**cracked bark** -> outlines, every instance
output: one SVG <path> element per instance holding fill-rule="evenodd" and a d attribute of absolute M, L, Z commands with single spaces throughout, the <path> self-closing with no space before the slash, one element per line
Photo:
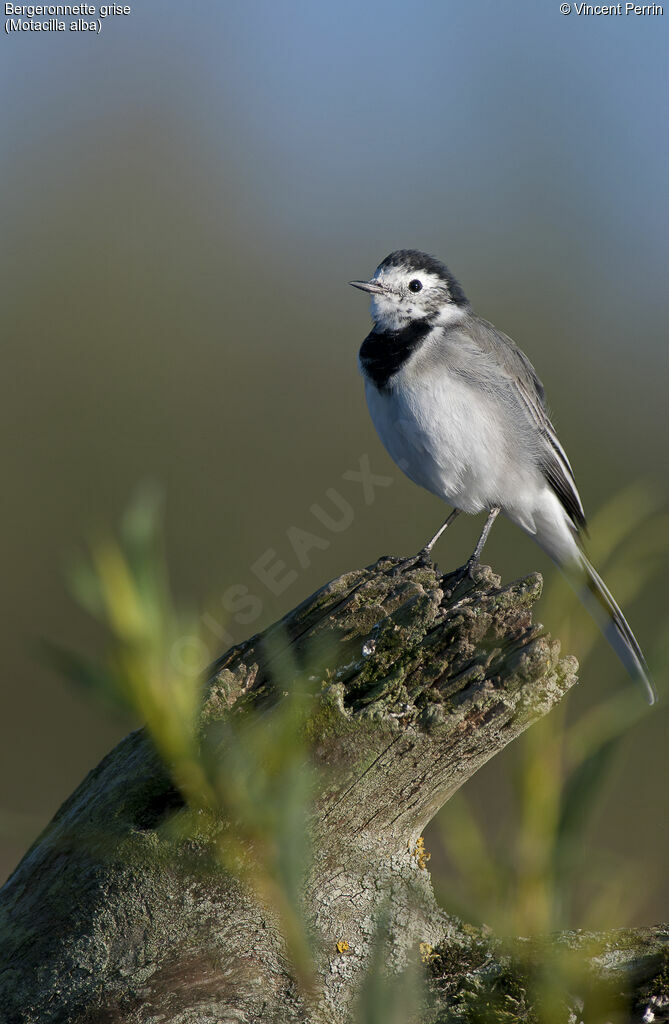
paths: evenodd
<path fill-rule="evenodd" d="M 454 574 L 442 578 L 434 566 L 381 561 L 333 580 L 269 630 L 230 650 L 219 660 L 207 689 L 202 719 L 211 723 L 242 706 L 249 715 L 283 699 L 275 680 L 321 666 L 310 729 L 312 760 L 325 768 L 310 822 L 315 857 L 303 892 L 317 970 L 317 994 L 306 1006 L 297 988 L 275 918 L 192 842 L 168 843 L 160 826 L 168 815 L 180 815 L 179 796 L 142 730 L 130 734 L 87 776 L 21 862 L 0 893 L 0 1021 L 10 1023 L 142 1022 L 276 1021 L 343 1022 L 350 1020 L 356 990 L 367 967 L 380 909 L 387 909 L 386 963 L 390 972 L 402 970 L 421 942 L 431 945 L 432 998 L 423 1020 L 481 1020 L 479 993 L 484 992 L 494 1020 L 496 993 L 513 1000 L 515 1019 L 535 1019 L 525 984 L 527 946 L 516 956 L 439 909 L 416 843 L 425 826 L 451 795 L 485 762 L 559 701 L 576 679 L 574 659 L 559 659 L 559 645 L 532 622 L 531 608 L 541 592 L 541 578 L 536 575 L 504 587 L 485 566 L 474 581 Z M 591 977 L 612 980 L 628 1020 L 641 1020 L 652 1000 L 659 1021 L 669 985 L 666 928 L 593 937 L 561 936 L 589 963 Z M 349 944 L 345 955 L 336 948 L 342 939 Z"/>

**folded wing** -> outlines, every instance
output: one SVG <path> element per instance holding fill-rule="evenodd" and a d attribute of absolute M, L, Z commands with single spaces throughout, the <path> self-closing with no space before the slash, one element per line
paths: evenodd
<path fill-rule="evenodd" d="M 548 483 L 559 499 L 576 531 L 586 529 L 586 519 L 570 463 L 551 422 L 546 408 L 545 391 L 531 363 L 510 338 L 498 330 L 491 323 L 473 316 L 471 326 L 473 340 L 492 360 L 502 376 L 506 378 L 521 407 L 536 428 L 540 442 L 538 458 L 541 469 Z"/>

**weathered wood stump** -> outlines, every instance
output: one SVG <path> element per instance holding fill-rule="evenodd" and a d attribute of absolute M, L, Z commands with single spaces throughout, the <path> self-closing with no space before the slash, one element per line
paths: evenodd
<path fill-rule="evenodd" d="M 494 940 L 463 926 L 436 905 L 427 869 L 416 852 L 416 840 L 435 813 L 476 770 L 558 702 L 575 681 L 576 661 L 559 657 L 559 645 L 532 622 L 531 609 L 542 588 L 537 574 L 504 587 L 485 566 L 471 578 L 459 572 L 441 577 L 435 566 L 384 559 L 367 569 L 350 572 L 328 584 L 269 630 L 232 649 L 218 661 L 206 692 L 203 721 L 211 723 L 242 707 L 242 714 L 269 713 L 283 698 L 286 664 L 313 673 L 313 651 L 320 652 L 320 671 L 309 722 L 311 758 L 325 769 L 310 819 L 313 859 L 302 899 L 312 932 L 317 985 L 308 1000 L 296 984 L 276 917 L 192 839 L 175 844 L 162 827 L 166 819 L 184 813 L 181 798 L 142 729 L 129 735 L 84 780 L 24 858 L 0 894 L 0 1020 L 6 1024 L 110 1022 L 344 1022 L 350 1020 L 356 991 L 369 963 L 379 911 L 386 913 L 385 956 L 389 973 L 400 971 L 424 942 L 434 949 L 429 966 L 434 986 L 423 1020 L 503 1019 L 480 1013 L 480 1004 L 495 1012 L 495 994 L 513 988 L 516 1019 L 538 1019 L 522 996 L 527 944 L 516 958 Z M 629 1018 L 641 1020 L 654 998 L 655 1020 L 662 1020 L 663 997 L 669 994 L 668 929 L 596 937 L 564 936 L 558 939 L 588 960 L 593 978 L 607 978 Z M 348 948 L 344 956 L 336 947 L 345 938 Z"/>

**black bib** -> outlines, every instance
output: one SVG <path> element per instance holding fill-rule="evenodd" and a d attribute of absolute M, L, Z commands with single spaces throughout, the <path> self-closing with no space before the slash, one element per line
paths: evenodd
<path fill-rule="evenodd" d="M 387 389 L 389 380 L 401 367 L 418 347 L 432 328 L 427 320 L 423 319 L 411 323 L 405 327 L 395 331 L 389 330 L 380 332 L 372 331 L 365 339 L 360 349 L 359 356 L 361 366 L 365 373 L 381 391 Z"/>

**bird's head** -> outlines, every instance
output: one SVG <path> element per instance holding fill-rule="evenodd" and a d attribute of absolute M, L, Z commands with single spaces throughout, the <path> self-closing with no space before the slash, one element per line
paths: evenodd
<path fill-rule="evenodd" d="M 470 306 L 461 287 L 445 265 L 434 257 L 417 250 L 397 250 L 383 260 L 369 281 L 354 280 L 348 283 L 371 294 L 371 314 L 376 326 L 384 330 L 398 330 L 417 320 L 431 319 L 448 321 L 460 318 Z"/>

